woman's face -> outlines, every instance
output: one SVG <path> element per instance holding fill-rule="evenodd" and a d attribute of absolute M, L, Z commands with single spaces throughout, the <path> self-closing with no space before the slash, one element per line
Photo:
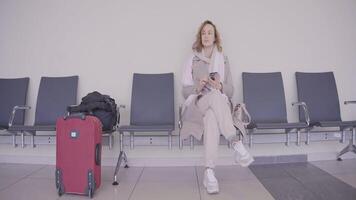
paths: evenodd
<path fill-rule="evenodd" d="M 214 27 L 212 25 L 208 24 L 206 24 L 203 28 L 201 32 L 202 45 L 205 47 L 209 47 L 213 45 L 215 41 L 215 36 Z"/>

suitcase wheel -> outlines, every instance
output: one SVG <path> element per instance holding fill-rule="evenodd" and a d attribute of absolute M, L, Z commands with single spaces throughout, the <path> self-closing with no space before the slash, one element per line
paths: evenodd
<path fill-rule="evenodd" d="M 55 173 L 55 177 L 57 192 L 59 196 L 63 195 L 64 193 L 64 189 L 62 179 L 62 175 L 61 170 L 57 168 Z"/>
<path fill-rule="evenodd" d="M 59 196 L 62 196 L 64 192 L 63 191 L 61 187 L 59 187 L 58 189 L 57 187 L 57 192 Z"/>
<path fill-rule="evenodd" d="M 93 198 L 94 193 L 94 189 L 92 188 L 93 189 L 89 189 L 88 194 L 89 198 Z"/>
<path fill-rule="evenodd" d="M 93 197 L 96 186 L 95 180 L 94 177 L 92 170 L 89 170 L 88 173 L 88 182 L 87 193 L 90 199 L 91 198 Z"/>

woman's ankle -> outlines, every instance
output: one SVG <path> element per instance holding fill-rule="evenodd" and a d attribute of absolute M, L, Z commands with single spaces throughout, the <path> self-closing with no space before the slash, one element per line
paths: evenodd
<path fill-rule="evenodd" d="M 238 136 L 234 135 L 229 138 L 225 138 L 232 144 L 237 143 L 240 141 L 241 141 Z"/>

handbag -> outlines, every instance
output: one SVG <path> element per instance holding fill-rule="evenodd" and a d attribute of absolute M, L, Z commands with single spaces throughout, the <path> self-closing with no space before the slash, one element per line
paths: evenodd
<path fill-rule="evenodd" d="M 236 105 L 233 110 L 232 116 L 234 124 L 234 125 L 240 132 L 243 136 L 246 136 L 247 131 L 246 130 L 247 126 L 249 125 L 251 121 L 251 117 L 249 113 L 246 108 L 246 106 L 244 103 L 240 103 Z"/>

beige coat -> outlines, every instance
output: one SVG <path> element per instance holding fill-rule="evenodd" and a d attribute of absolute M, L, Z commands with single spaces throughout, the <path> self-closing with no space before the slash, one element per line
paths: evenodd
<path fill-rule="evenodd" d="M 193 57 L 192 74 L 194 85 L 188 86 L 183 86 L 183 95 L 186 100 L 183 105 L 182 114 L 182 120 L 181 139 L 185 139 L 192 135 L 197 139 L 200 140 L 204 132 L 203 115 L 195 103 L 195 100 L 197 96 L 195 89 L 198 86 L 200 78 L 209 76 L 209 63 L 203 58 L 201 58 L 197 55 Z M 223 88 L 223 93 L 231 100 L 233 93 L 233 88 L 232 77 L 228 60 L 226 56 L 224 58 L 225 67 L 224 72 L 225 72 L 224 79 L 226 79 L 222 82 Z"/>

